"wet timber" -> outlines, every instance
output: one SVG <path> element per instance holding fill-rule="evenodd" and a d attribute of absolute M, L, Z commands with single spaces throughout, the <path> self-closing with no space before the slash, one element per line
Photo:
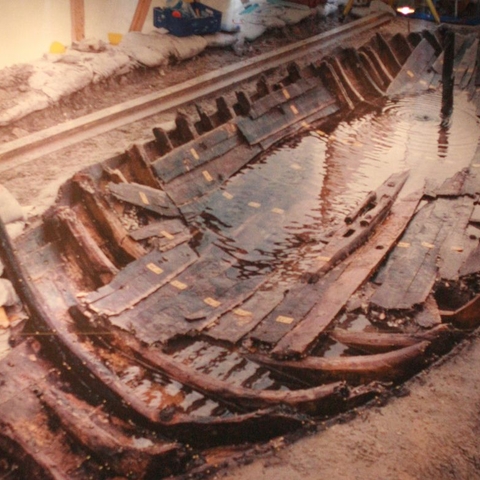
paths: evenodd
<path fill-rule="evenodd" d="M 253 190 L 242 175 L 260 161 L 261 155 L 288 138 L 321 130 L 356 108 L 370 108 L 387 96 L 417 94 L 439 83 L 438 62 L 443 50 L 440 36 L 415 34 L 387 39 L 377 35 L 359 49 L 340 49 L 302 69 L 289 63 L 281 81 L 272 85 L 260 77 L 255 94 L 238 91 L 233 105 L 220 95 L 210 111 L 198 106 L 195 119 L 180 111 L 172 131 L 153 126 L 152 140 L 78 173 L 61 187 L 56 204 L 18 239 L 12 240 L 0 223 L 0 250 L 3 263 L 30 317 L 17 346 L 0 363 L 1 430 L 0 450 L 12 465 L 11 478 L 159 478 L 197 472 L 214 461 L 220 450 L 235 455 L 236 445 L 255 445 L 315 424 L 318 419 L 337 414 L 375 397 L 429 365 L 478 324 L 479 303 L 476 283 L 480 269 L 478 236 L 480 179 L 475 166 L 480 160 L 478 151 L 470 166 L 444 183 L 405 193 L 409 172 L 393 173 L 355 205 L 336 227 L 320 232 L 318 244 L 298 240 L 299 258 L 282 273 L 282 251 L 266 260 L 266 253 L 301 215 L 304 205 Z M 470 65 L 479 43 L 467 37 L 456 62 L 462 73 L 455 90 L 467 89 L 474 102 L 477 74 Z M 359 331 L 339 322 L 355 294 L 367 300 L 350 314 L 367 318 L 370 328 Z M 330 345 L 341 346 L 342 355 L 332 356 L 324 354 Z M 299 169 L 302 158 L 289 167 Z"/>

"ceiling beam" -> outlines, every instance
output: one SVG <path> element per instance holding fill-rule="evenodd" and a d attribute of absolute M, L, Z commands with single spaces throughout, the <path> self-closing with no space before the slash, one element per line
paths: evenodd
<path fill-rule="evenodd" d="M 152 0 L 138 0 L 137 6 L 131 23 L 129 31 L 142 31 L 149 10 L 152 2 Z"/>
<path fill-rule="evenodd" d="M 71 33 L 72 41 L 80 41 L 85 38 L 85 15 L 84 0 L 70 0 L 71 20 Z"/>

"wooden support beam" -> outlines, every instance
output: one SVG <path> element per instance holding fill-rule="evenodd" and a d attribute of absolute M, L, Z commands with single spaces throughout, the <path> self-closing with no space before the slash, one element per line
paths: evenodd
<path fill-rule="evenodd" d="M 129 31 L 140 31 L 142 30 L 149 10 L 151 5 L 151 0 L 138 0 L 137 6 L 130 26 Z"/>
<path fill-rule="evenodd" d="M 73 42 L 80 41 L 85 38 L 85 15 L 84 0 L 70 0 L 71 18 L 71 36 Z"/>

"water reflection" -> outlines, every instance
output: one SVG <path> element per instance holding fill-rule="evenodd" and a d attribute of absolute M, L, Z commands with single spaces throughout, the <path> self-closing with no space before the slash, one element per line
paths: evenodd
<path fill-rule="evenodd" d="M 212 195 L 201 217 L 201 228 L 214 233 L 213 241 L 224 253 L 229 262 L 236 264 L 242 276 L 263 275 L 275 270 L 278 282 L 287 277 L 296 277 L 323 248 L 322 239 L 328 230 L 342 222 L 346 214 L 370 191 L 374 190 L 394 172 L 410 170 L 410 177 L 402 193 L 404 195 L 423 187 L 426 178 L 439 184 L 470 163 L 476 150 L 480 132 L 474 106 L 468 100 L 467 95 L 458 95 L 449 126 L 443 127 L 440 113 L 441 93 L 430 92 L 416 97 L 407 97 L 388 101 L 380 108 L 340 123 L 328 134 L 318 130 L 311 131 L 273 150 L 230 180 L 222 190 Z M 212 235 L 205 235 L 205 239 L 212 242 Z"/>

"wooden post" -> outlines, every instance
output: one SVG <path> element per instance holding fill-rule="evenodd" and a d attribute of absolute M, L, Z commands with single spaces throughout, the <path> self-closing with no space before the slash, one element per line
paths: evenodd
<path fill-rule="evenodd" d="M 71 18 L 71 33 L 72 41 L 80 41 L 85 38 L 85 15 L 84 0 L 70 0 Z"/>
<path fill-rule="evenodd" d="M 444 45 L 444 55 L 442 75 L 442 82 L 443 86 L 442 95 L 442 101 L 441 114 L 443 119 L 442 124 L 445 125 L 448 121 L 452 112 L 453 108 L 454 73 L 455 41 L 455 33 L 449 29 L 445 34 Z"/>
<path fill-rule="evenodd" d="M 152 0 L 138 0 L 137 6 L 130 26 L 129 31 L 140 31 L 142 30 L 149 10 L 151 5 Z"/>

